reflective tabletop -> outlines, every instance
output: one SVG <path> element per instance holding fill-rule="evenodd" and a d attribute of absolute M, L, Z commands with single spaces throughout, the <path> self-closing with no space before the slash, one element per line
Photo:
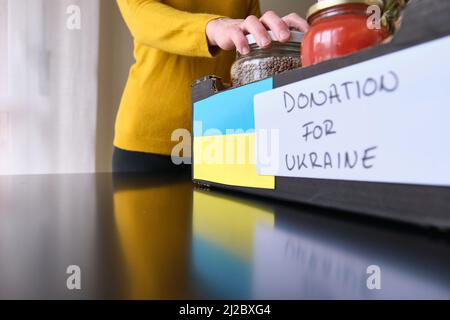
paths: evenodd
<path fill-rule="evenodd" d="M 307 299 L 450 299 L 450 238 L 448 233 L 424 229 L 377 219 L 363 218 L 354 214 L 316 208 L 217 190 L 204 190 L 191 183 L 189 177 L 165 175 L 158 176 L 95 174 L 78 175 L 0 176 L 0 298 L 7 299 Z"/>

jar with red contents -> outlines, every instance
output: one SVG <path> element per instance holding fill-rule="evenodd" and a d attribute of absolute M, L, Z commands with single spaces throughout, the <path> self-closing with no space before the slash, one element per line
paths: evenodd
<path fill-rule="evenodd" d="M 345 56 L 350 54 L 375 45 L 381 43 L 389 34 L 385 28 L 370 24 L 371 20 L 370 17 L 376 10 L 368 10 L 369 6 L 378 6 L 380 14 L 384 4 L 382 0 L 320 0 L 308 10 L 307 19 L 310 25 L 310 29 L 305 35 L 302 44 L 302 63 L 303 67 L 311 65 L 334 58 Z"/>

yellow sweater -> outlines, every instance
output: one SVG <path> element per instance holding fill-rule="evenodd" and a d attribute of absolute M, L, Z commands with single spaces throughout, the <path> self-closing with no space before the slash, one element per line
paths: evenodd
<path fill-rule="evenodd" d="M 117 0 L 121 12 L 134 38 L 134 49 L 135 63 L 131 68 L 120 106 L 116 121 L 114 146 L 126 150 L 169 155 L 176 142 L 171 141 L 172 132 L 179 128 L 191 129 L 191 84 L 200 77 L 211 74 L 221 76 L 224 80 L 229 81 L 229 70 L 234 58 L 234 52 L 212 52 L 209 48 L 205 31 L 208 22 L 219 17 L 244 18 L 250 14 L 259 15 L 259 0 L 228 0 L 224 1 L 204 0 L 169 0 L 165 1 L 147 0 Z"/>

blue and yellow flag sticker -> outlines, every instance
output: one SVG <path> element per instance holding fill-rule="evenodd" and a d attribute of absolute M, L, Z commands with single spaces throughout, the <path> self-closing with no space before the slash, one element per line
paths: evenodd
<path fill-rule="evenodd" d="M 235 186 L 269 189 L 275 189 L 275 177 L 257 175 L 255 148 L 255 137 L 254 96 L 259 93 L 273 89 L 273 80 L 270 78 L 265 80 L 253 83 L 237 88 L 219 93 L 194 104 L 193 121 L 193 132 L 194 136 L 193 147 L 193 175 L 194 179 Z"/>

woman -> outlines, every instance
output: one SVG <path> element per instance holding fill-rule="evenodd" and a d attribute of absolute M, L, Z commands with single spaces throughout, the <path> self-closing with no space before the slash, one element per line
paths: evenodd
<path fill-rule="evenodd" d="M 281 42 L 289 41 L 289 29 L 293 28 L 304 32 L 308 27 L 307 22 L 294 13 L 282 18 L 271 11 L 264 14 L 260 19 L 259 0 L 232 0 L 222 1 L 200 0 L 169 0 L 165 1 L 147 0 L 117 0 L 121 12 L 134 38 L 134 54 L 136 62 L 131 68 L 128 81 L 123 95 L 116 122 L 114 146 L 113 167 L 114 172 L 159 172 L 174 168 L 170 155 L 176 142 L 170 141 L 173 131 L 180 128 L 191 129 L 190 103 L 190 86 L 197 78 L 214 73 L 229 82 L 229 70 L 234 58 L 234 49 L 245 55 L 250 49 L 245 37 L 248 33 L 252 33 L 261 47 L 268 47 L 272 43 L 267 31 L 272 30 Z"/>

